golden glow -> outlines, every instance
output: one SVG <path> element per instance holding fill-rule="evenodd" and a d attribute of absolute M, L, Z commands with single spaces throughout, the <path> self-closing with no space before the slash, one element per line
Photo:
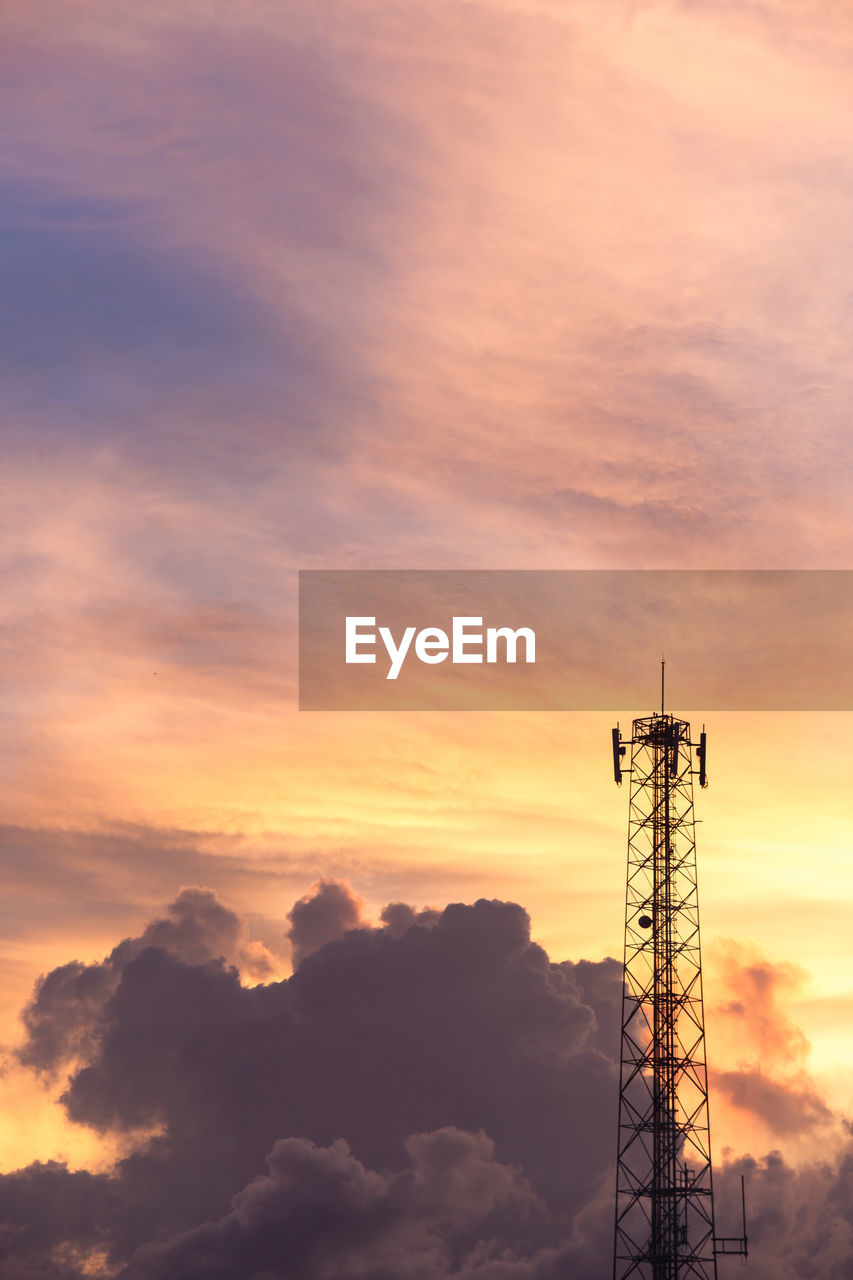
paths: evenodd
<path fill-rule="evenodd" d="M 223 293 L 257 310 L 283 381 L 256 386 L 255 351 L 230 353 L 232 380 L 211 391 L 208 365 L 128 368 L 91 338 L 78 400 L 56 395 L 53 367 L 35 368 L 49 428 L 23 404 L 4 463 L 4 724 L 0 801 L 8 847 L 0 1025 L 8 1042 L 38 975 L 68 959 L 93 960 L 141 929 L 186 884 L 211 884 L 287 967 L 285 913 L 319 874 L 349 878 L 374 918 L 387 900 L 433 905 L 484 895 L 518 899 L 553 959 L 621 954 L 627 795 L 611 783 L 606 714 L 299 714 L 295 709 L 296 567 L 847 567 L 853 552 L 849 486 L 851 27 L 843 6 L 775 6 L 607 4 L 599 0 L 484 0 L 478 6 L 428 3 L 339 5 L 220 5 L 201 0 L 126 6 L 34 0 L 9 16 L 9 57 L 54 89 L 17 99 L 27 121 L 15 176 L 39 190 L 53 162 L 60 221 L 85 196 L 122 219 L 144 265 L 189 244 Z M 823 1091 L 835 1113 L 853 1105 L 853 983 L 847 950 L 853 894 L 849 789 L 851 714 L 708 715 L 710 789 L 698 798 L 698 849 L 710 1045 L 716 1072 L 761 1069 L 778 1085 Z M 99 1166 L 113 1150 L 71 1126 L 33 1081 L 14 1070 L 3 1079 L 3 1167 L 53 1155 Z M 734 1031 L 732 946 L 791 972 L 777 1014 L 801 1029 L 813 1052 Z M 327 49 L 331 112 L 301 118 L 270 50 Z M 716 1141 L 734 1148 L 829 1141 L 830 1126 L 786 1139 L 712 1097 Z M 298 119 L 315 166 L 292 189 L 274 121 Z M 226 77 L 183 64 L 193 23 L 216 34 L 230 68 Z M 290 399 L 289 337 L 304 339 L 308 409 Z"/>

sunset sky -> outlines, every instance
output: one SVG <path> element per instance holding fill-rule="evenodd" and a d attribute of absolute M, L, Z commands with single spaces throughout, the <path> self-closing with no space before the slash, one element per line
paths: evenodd
<path fill-rule="evenodd" d="M 20 1016 L 39 977 L 73 961 L 97 965 L 124 939 L 141 939 L 192 966 L 223 955 L 249 985 L 291 974 L 290 909 L 322 880 L 342 882 L 343 922 L 380 928 L 387 903 L 437 909 L 482 898 L 521 904 L 551 961 L 602 961 L 622 954 L 627 793 L 612 786 L 609 713 L 300 713 L 297 709 L 297 570 L 314 568 L 575 569 L 852 568 L 849 330 L 853 321 L 853 7 L 842 0 L 523 0 L 32 0 L 5 6 L 2 23 L 2 472 L 2 934 L 0 1170 L 7 1174 L 50 1159 L 103 1175 L 165 1122 L 158 1107 L 106 1120 L 70 1074 L 107 1069 L 85 1036 L 60 1056 L 27 1059 Z M 796 1202 L 853 1161 L 843 1117 L 853 1115 L 852 816 L 853 712 L 697 712 L 709 731 L 709 788 L 696 802 L 715 1160 L 751 1158 Z M 63 1280 L 120 1274 L 138 1241 L 173 1239 L 213 1209 L 196 1219 L 44 1243 Z M 498 1147 L 457 1149 L 522 1202 L 512 1144 L 473 1120 Z M 179 1244 L 152 1244 L 127 1267 L 128 1280 L 184 1280 Z M 185 887 L 211 889 L 224 908 L 197 953 L 184 941 L 213 900 L 178 896 Z M 822 1280 L 853 1251 L 844 1214 L 831 1220 Z M 607 1166 L 578 1198 L 589 1222 L 609 1220 Z M 695 705 L 679 677 L 677 639 L 667 653 L 672 708 Z M 550 1270 L 493 1271 L 472 1263 L 463 1278 L 548 1280 Z M 36 1254 L 0 1264 L 2 1280 L 42 1275 Z M 648 670 L 648 705 L 623 708 L 622 725 L 655 707 L 658 671 Z M 247 1158 L 224 1200 L 264 1172 Z M 793 1275 L 756 1260 L 752 1280 Z M 271 1131 L 262 1152 L 306 1135 Z M 273 1183 L 296 1149 L 280 1148 Z M 413 1139 L 413 1166 L 433 1158 Z M 379 1146 L 364 1165 L 385 1171 Z"/>

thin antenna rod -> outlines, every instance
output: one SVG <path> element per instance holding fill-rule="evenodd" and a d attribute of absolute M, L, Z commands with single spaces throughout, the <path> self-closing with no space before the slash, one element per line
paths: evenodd
<path fill-rule="evenodd" d="M 663 656 L 661 659 L 661 715 L 664 715 L 664 703 L 665 681 L 665 659 Z"/>

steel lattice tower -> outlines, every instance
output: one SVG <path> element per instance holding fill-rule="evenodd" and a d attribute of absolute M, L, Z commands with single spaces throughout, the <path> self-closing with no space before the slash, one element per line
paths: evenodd
<path fill-rule="evenodd" d="M 719 1253 L 746 1254 L 746 1227 L 742 1238 L 718 1238 L 715 1227 L 705 1044 L 693 797 L 694 772 L 705 786 L 706 736 L 692 743 L 689 723 L 662 712 L 632 722 L 630 769 L 621 769 L 626 749 L 618 729 L 612 731 L 615 781 L 630 773 L 629 823 L 614 1257 L 613 1280 L 687 1280 L 716 1280 Z"/>

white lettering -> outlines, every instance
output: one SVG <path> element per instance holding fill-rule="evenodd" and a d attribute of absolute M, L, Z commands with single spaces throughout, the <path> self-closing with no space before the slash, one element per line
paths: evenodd
<path fill-rule="evenodd" d="M 453 650 L 452 663 L 483 663 L 482 654 L 470 654 L 465 652 L 465 645 L 476 644 L 482 646 L 483 640 L 482 633 L 474 634 L 466 632 L 466 626 L 471 625 L 482 625 L 482 617 L 452 617 Z"/>
<path fill-rule="evenodd" d="M 346 616 L 346 663 L 376 663 L 376 654 L 362 654 L 357 651 L 359 645 L 370 644 L 375 644 L 375 633 L 360 635 L 359 626 L 375 625 L 376 617 L 358 616 Z"/>
<path fill-rule="evenodd" d="M 447 632 L 437 628 L 424 628 L 418 634 L 415 641 L 415 654 L 423 662 L 430 664 L 436 664 L 445 660 L 448 655 L 449 643 Z"/>
<path fill-rule="evenodd" d="M 391 660 L 391 666 L 387 674 L 386 679 L 397 679 L 404 660 L 416 630 L 414 626 L 406 627 L 400 646 L 396 646 L 390 629 L 386 627 L 380 627 L 379 632 Z"/>
<path fill-rule="evenodd" d="M 514 665 L 518 660 L 519 639 L 524 642 L 524 662 L 535 663 L 535 632 L 530 628 L 489 627 L 483 635 L 482 617 L 453 616 L 450 640 L 446 630 L 435 627 L 426 627 L 419 630 L 414 626 L 406 627 L 398 645 L 389 627 L 379 627 L 378 632 L 391 663 L 385 678 L 396 680 L 412 647 L 419 661 L 432 665 L 444 662 L 450 653 L 453 664 L 498 663 L 499 639 L 502 643 L 503 661 Z M 347 615 L 345 625 L 345 647 L 346 663 L 375 664 L 377 660 L 375 652 L 361 652 L 366 647 L 376 646 L 377 631 L 365 629 L 375 627 L 376 617 Z M 474 647 L 483 648 L 485 638 L 485 655 L 468 651 Z"/>
<path fill-rule="evenodd" d="M 498 661 L 497 654 L 497 641 L 499 636 L 505 640 L 505 660 L 509 663 L 516 663 L 517 643 L 519 637 L 523 637 L 525 648 L 525 663 L 535 663 L 535 632 L 531 629 L 524 626 L 515 630 L 505 627 L 503 628 L 488 628 L 486 639 L 487 663 L 494 663 Z"/>

